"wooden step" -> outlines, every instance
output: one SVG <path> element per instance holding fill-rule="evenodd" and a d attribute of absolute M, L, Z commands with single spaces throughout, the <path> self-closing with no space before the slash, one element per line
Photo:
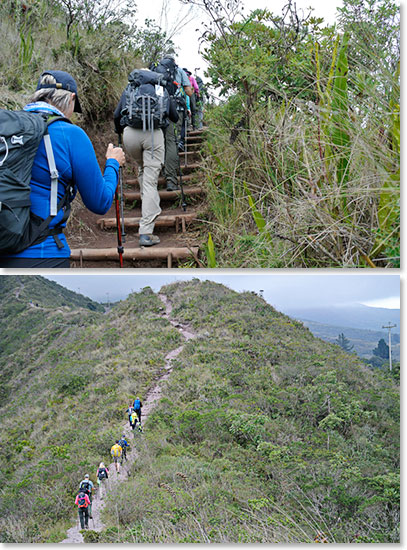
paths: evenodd
<path fill-rule="evenodd" d="M 190 150 L 192 149 L 194 152 L 200 150 L 202 146 L 202 142 L 200 141 L 190 142 L 188 139 L 187 145 L 187 149 Z"/>
<path fill-rule="evenodd" d="M 187 150 L 190 145 L 200 145 L 203 143 L 204 139 L 202 136 L 192 136 L 188 135 L 187 142 Z"/>
<path fill-rule="evenodd" d="M 184 175 L 184 173 L 182 177 L 182 179 L 183 183 L 187 183 L 195 179 L 196 179 L 196 174 L 193 173 Z M 133 186 L 139 186 L 139 184 L 138 179 L 132 179 L 134 178 L 130 179 L 125 179 L 124 182 L 126 185 Z M 158 180 L 158 185 L 162 184 L 163 185 L 167 184 L 166 183 L 165 178 L 161 176 Z"/>
<path fill-rule="evenodd" d="M 186 224 L 190 223 L 197 219 L 197 212 L 187 212 L 186 213 L 170 214 L 162 214 L 155 219 L 155 227 L 171 227 L 175 226 L 176 233 L 178 233 L 181 226 L 182 232 L 186 232 Z M 116 228 L 116 218 L 99 218 L 97 223 L 101 229 L 107 229 Z M 124 217 L 124 224 L 125 228 L 138 228 L 141 217 Z"/>
<path fill-rule="evenodd" d="M 174 199 L 181 196 L 181 190 L 169 191 L 164 190 L 160 190 L 159 195 L 161 200 L 167 200 Z M 199 195 L 203 192 L 202 187 L 198 186 L 185 186 L 183 190 L 185 196 L 194 196 Z M 123 193 L 124 200 L 132 202 L 141 200 L 141 193 L 138 191 L 133 192 L 131 191 L 127 191 Z"/>
<path fill-rule="evenodd" d="M 181 159 L 181 166 L 182 174 L 186 173 L 190 174 L 198 170 L 201 166 L 201 164 L 196 162 L 188 162 L 187 166 L 184 165 L 184 161 L 185 160 Z M 125 177 L 126 182 L 131 181 L 133 181 L 131 179 L 127 181 Z M 160 183 L 160 179 L 159 177 L 159 181 Z"/>
<path fill-rule="evenodd" d="M 192 257 L 197 260 L 199 251 L 199 247 L 160 247 L 157 245 L 150 247 L 128 248 L 124 247 L 123 260 L 155 260 L 153 259 L 167 260 L 167 266 L 172 268 L 172 260 L 186 259 Z M 106 248 L 102 249 L 72 249 L 70 257 L 71 261 L 79 261 L 82 268 L 82 261 L 112 261 L 119 260 L 117 248 Z"/>
<path fill-rule="evenodd" d="M 202 129 L 188 131 L 188 136 L 202 136 L 205 132 L 207 129 L 207 127 L 205 127 Z"/>

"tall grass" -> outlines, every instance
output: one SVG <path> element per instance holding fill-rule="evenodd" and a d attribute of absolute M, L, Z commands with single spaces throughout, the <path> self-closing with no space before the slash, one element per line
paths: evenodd
<path fill-rule="evenodd" d="M 208 175 L 210 221 L 220 267 L 399 267 L 400 211 L 399 199 L 400 157 L 399 70 L 396 59 L 377 44 L 377 35 L 358 41 L 358 29 L 354 26 L 335 36 L 332 29 L 323 31 L 332 35 L 332 41 L 305 33 L 291 59 L 291 72 L 295 86 L 284 80 L 271 82 L 272 77 L 285 69 L 282 59 L 269 61 L 266 46 L 258 40 L 255 51 L 262 52 L 259 68 L 245 60 L 251 53 L 243 40 L 226 61 L 221 55 L 222 38 L 213 39 L 211 58 L 217 65 L 213 71 L 218 79 L 234 86 L 229 98 L 209 112 L 208 155 L 205 168 Z M 233 61 L 247 78 L 247 91 L 240 86 L 241 80 L 234 82 L 227 71 Z M 248 242 L 252 250 L 248 259 L 245 246 Z M 268 28 L 265 23 L 261 28 L 265 33 Z M 396 26 L 390 31 L 396 36 Z M 257 39 L 248 33 L 252 42 Z"/>
<path fill-rule="evenodd" d="M 2 46 L 0 50 L 0 107 L 14 109 L 22 107 L 34 90 L 41 72 L 48 69 L 57 69 L 69 72 L 77 81 L 85 121 L 105 121 L 106 115 L 110 117 L 126 83 L 129 72 L 140 64 L 139 51 L 131 45 L 132 27 L 124 22 L 100 18 L 89 22 L 87 10 L 91 10 L 93 2 L 88 3 L 74 13 L 70 22 L 62 3 L 41 0 L 27 4 L 27 8 L 23 9 L 23 3 L 5 0 L 0 5 L 0 32 L 2 39 Z M 19 63 L 15 63 L 15 51 L 19 56 Z"/>

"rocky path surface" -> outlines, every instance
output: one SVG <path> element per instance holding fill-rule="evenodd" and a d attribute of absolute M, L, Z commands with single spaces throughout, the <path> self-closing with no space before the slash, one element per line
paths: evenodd
<path fill-rule="evenodd" d="M 163 389 L 163 384 L 169 377 L 173 369 L 172 360 L 180 354 L 185 345 L 181 345 L 168 353 L 165 357 L 165 372 L 157 381 L 156 385 L 151 388 L 143 401 L 142 418 L 143 425 L 151 412 L 161 398 Z M 116 484 L 126 481 L 130 468 L 135 461 L 138 454 L 134 444 L 132 444 L 130 452 L 127 453 L 128 460 L 121 467 L 119 476 L 116 472 L 113 463 L 107 466 L 109 470 L 109 478 L 106 487 L 107 493 Z M 188 326 L 170 318 L 172 307 L 171 303 L 166 295 L 158 294 L 165 308 L 163 315 L 182 335 L 187 341 L 195 337 L 195 333 Z M 89 530 L 100 531 L 105 527 L 101 519 L 101 512 L 105 503 L 100 497 L 99 491 L 93 496 L 92 509 L 93 519 L 89 519 Z M 71 544 L 82 543 L 84 542 L 78 517 L 75 525 L 68 530 L 66 538 L 61 543 Z M 131 443 L 133 440 L 133 434 L 128 422 L 123 427 L 123 432 Z"/>

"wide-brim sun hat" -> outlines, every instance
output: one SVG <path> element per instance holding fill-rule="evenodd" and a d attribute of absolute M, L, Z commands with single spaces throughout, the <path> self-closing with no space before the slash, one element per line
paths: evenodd
<path fill-rule="evenodd" d="M 74 111 L 78 113 L 82 113 L 82 111 L 78 97 L 78 90 L 76 82 L 72 76 L 68 73 L 64 71 L 56 70 L 49 70 L 43 72 L 40 77 L 37 86 L 36 90 L 49 88 L 62 89 L 75 93 L 75 102 Z M 50 75 L 54 77 L 57 82 L 54 84 L 42 83 L 41 80 L 46 75 Z"/>

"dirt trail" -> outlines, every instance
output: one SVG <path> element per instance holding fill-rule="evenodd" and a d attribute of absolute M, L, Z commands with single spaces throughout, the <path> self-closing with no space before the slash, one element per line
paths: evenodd
<path fill-rule="evenodd" d="M 165 373 L 160 377 L 155 386 L 150 389 L 143 401 L 142 418 L 142 423 L 144 424 L 148 416 L 162 396 L 162 386 L 164 381 L 168 379 L 173 369 L 172 360 L 180 354 L 185 345 L 181 345 L 168 353 L 165 357 Z M 121 466 L 119 476 L 116 472 L 113 463 L 107 466 L 109 470 L 109 478 L 106 487 L 108 493 L 115 484 L 123 482 L 127 479 L 130 468 L 135 461 L 138 455 L 134 441 L 133 434 L 128 422 L 123 427 L 123 432 L 128 440 L 131 444 L 131 451 L 127 453 L 128 461 Z M 186 342 L 196 336 L 189 327 L 169 318 L 172 310 L 172 306 L 166 295 L 158 294 L 165 307 L 163 317 L 167 318 L 171 324 L 182 334 Z M 89 530 L 100 531 L 105 527 L 101 519 L 101 512 L 105 503 L 100 497 L 99 491 L 93 496 L 92 509 L 93 519 L 89 519 Z M 79 518 L 77 517 L 76 525 L 67 531 L 67 537 L 61 543 L 73 544 L 84 542 L 80 527 Z"/>

